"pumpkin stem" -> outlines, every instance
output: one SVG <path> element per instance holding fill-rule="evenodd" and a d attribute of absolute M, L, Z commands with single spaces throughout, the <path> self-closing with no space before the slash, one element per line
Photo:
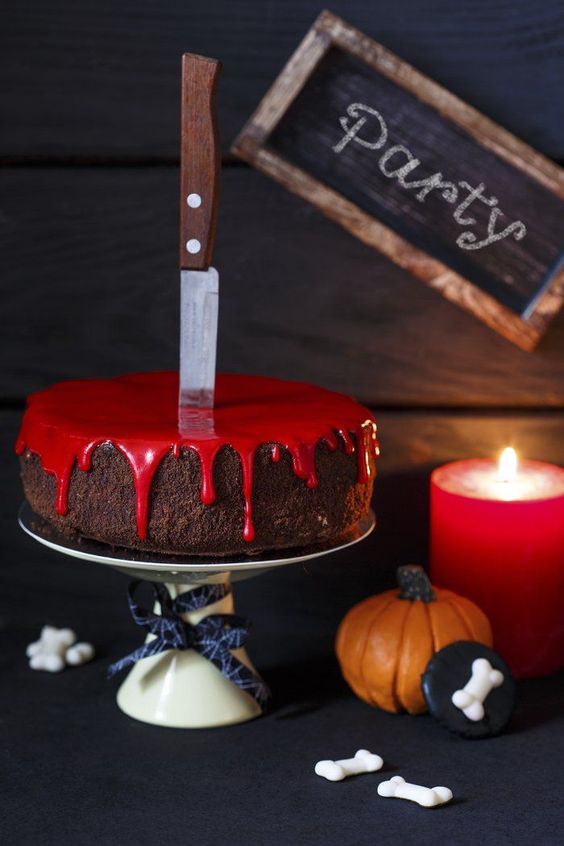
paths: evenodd
<path fill-rule="evenodd" d="M 422 566 L 418 565 L 406 565 L 398 568 L 397 573 L 397 580 L 400 590 L 399 595 L 399 599 L 412 601 L 419 600 L 427 603 L 435 600 L 436 597 L 428 577 Z"/>

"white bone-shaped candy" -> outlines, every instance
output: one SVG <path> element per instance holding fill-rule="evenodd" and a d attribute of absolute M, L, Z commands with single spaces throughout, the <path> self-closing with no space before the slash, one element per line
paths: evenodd
<path fill-rule="evenodd" d="M 385 781 L 380 784 L 377 789 L 378 794 L 383 797 L 387 797 L 407 799 L 415 802 L 424 807 L 432 807 L 443 804 L 451 800 L 453 796 L 452 792 L 449 788 L 440 786 L 429 788 L 419 785 L 411 784 L 407 782 L 400 776 L 394 776 L 389 781 Z"/>
<path fill-rule="evenodd" d="M 45 670 L 49 672 L 60 672 L 65 666 L 65 656 L 67 649 L 75 643 L 76 635 L 74 631 L 68 628 L 60 629 L 46 624 L 42 629 L 39 640 L 28 645 L 26 653 L 30 660 L 30 668 L 37 670 Z"/>
<path fill-rule="evenodd" d="M 66 663 L 71 666 L 77 666 L 88 662 L 94 657 L 95 651 L 92 644 L 85 642 L 79 642 L 72 645 L 66 650 L 65 657 Z"/>
<path fill-rule="evenodd" d="M 463 712 L 467 718 L 473 721 L 483 720 L 485 712 L 483 704 L 492 689 L 500 686 L 504 680 L 503 672 L 493 668 L 487 658 L 476 658 L 472 664 L 472 676 L 463 689 L 455 691 L 452 696 L 452 703 Z"/>
<path fill-rule="evenodd" d="M 365 749 L 358 750 L 353 758 L 334 761 L 330 760 L 323 760 L 318 762 L 315 766 L 315 773 L 331 781 L 339 781 L 349 776 L 363 773 L 374 772 L 380 769 L 383 765 L 383 759 L 378 755 L 372 753 Z"/>

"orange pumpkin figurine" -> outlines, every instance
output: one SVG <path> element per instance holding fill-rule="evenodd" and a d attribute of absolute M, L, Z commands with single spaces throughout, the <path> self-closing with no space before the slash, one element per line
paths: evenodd
<path fill-rule="evenodd" d="M 432 587 L 422 566 L 411 565 L 398 568 L 397 577 L 399 587 L 367 599 L 353 607 L 342 620 L 337 633 L 336 652 L 344 678 L 359 698 L 370 704 L 391 712 L 406 710 L 412 714 L 424 713 L 426 706 L 421 688 L 421 677 L 432 655 L 450 643 L 461 640 L 477 642 L 492 646 L 492 632 L 487 616 L 472 602 L 448 590 Z"/>

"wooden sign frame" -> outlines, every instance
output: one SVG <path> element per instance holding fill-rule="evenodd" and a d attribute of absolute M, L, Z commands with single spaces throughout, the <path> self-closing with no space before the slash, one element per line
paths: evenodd
<path fill-rule="evenodd" d="M 461 128 L 483 147 L 525 174 L 560 198 L 564 200 L 564 171 L 555 164 L 421 73 L 379 44 L 328 11 L 323 11 L 320 15 L 233 144 L 231 151 L 314 205 L 361 240 L 376 249 L 450 300 L 472 313 L 497 332 L 524 350 L 533 349 L 564 302 L 564 265 L 560 267 L 521 316 L 447 265 L 417 247 L 333 189 L 285 159 L 268 146 L 269 138 L 328 51 L 335 47 L 357 58 Z"/>

